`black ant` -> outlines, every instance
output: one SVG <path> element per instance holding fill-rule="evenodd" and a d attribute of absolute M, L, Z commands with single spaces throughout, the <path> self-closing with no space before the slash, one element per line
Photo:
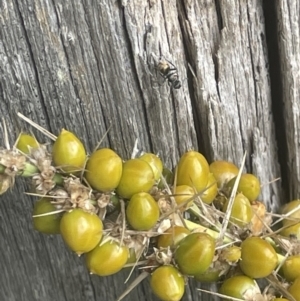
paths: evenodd
<path fill-rule="evenodd" d="M 175 89 L 179 89 L 181 86 L 181 82 L 179 79 L 177 68 L 170 62 L 166 60 L 162 60 L 158 63 L 157 68 L 160 74 L 164 79 L 164 80 L 168 80 L 168 84 L 173 88 Z"/>

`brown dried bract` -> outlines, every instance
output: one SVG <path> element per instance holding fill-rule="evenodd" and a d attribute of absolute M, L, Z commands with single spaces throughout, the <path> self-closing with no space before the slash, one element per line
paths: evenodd
<path fill-rule="evenodd" d="M 3 173 L 11 177 L 15 177 L 15 176 L 23 171 L 25 165 L 26 159 L 26 157 L 16 151 L 12 150 L 1 149 L 0 152 L 0 164 L 4 166 L 5 168 Z"/>

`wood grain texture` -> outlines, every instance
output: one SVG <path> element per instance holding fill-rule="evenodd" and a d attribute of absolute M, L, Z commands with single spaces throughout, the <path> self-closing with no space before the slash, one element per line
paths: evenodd
<path fill-rule="evenodd" d="M 285 137 L 287 146 L 287 168 L 290 198 L 298 198 L 300 190 L 300 159 L 299 155 L 300 147 L 300 142 L 299 138 L 300 132 L 300 104 L 299 100 L 300 86 L 300 51 L 300 37 L 299 33 L 300 23 L 300 6 L 298 2 L 293 3 L 289 1 L 276 1 L 276 9 L 278 21 L 278 41 L 280 56 L 280 62 L 279 62 L 281 69 L 283 106 L 284 114 Z"/>
<path fill-rule="evenodd" d="M 280 176 L 275 138 L 275 130 L 272 117 L 271 104 L 270 81 L 267 68 L 268 62 L 262 8 L 259 1 L 252 1 L 246 5 L 239 1 L 221 1 L 218 8 L 214 7 L 212 2 L 202 7 L 191 5 L 186 7 L 187 19 L 186 33 L 194 43 L 189 47 L 197 76 L 194 80 L 194 106 L 198 116 L 205 154 L 213 160 L 225 158 L 239 164 L 245 151 L 247 152 L 247 170 L 258 175 L 263 183 L 267 183 L 271 180 Z M 268 202 L 269 207 L 274 209 L 278 206 L 280 198 L 280 187 L 278 183 L 264 186 L 261 197 Z M 207 18 L 198 18 L 204 11 Z M 214 28 L 210 23 L 215 19 Z"/>
<path fill-rule="evenodd" d="M 275 138 L 264 16 L 262 1 L 224 0 L 183 1 L 135 0 L 122 1 L 100 0 L 5 0 L 0 2 L 0 116 L 5 117 L 12 144 L 21 130 L 32 131 L 41 142 L 49 142 L 44 136 L 17 118 L 16 112 L 20 112 L 56 135 L 63 128 L 71 130 L 83 140 L 90 153 L 103 137 L 102 146 L 112 147 L 125 159 L 129 159 L 136 139 L 139 149 L 158 153 L 168 167 L 174 167 L 180 155 L 190 149 L 200 150 L 209 160 L 222 159 L 230 160 L 239 165 L 243 154 L 247 151 L 246 171 L 255 173 L 264 184 L 282 175 L 278 162 L 278 145 Z M 83 263 L 83 258 L 78 258 L 65 247 L 60 237 L 42 235 L 32 230 L 31 213 L 34 199 L 24 194 L 29 188 L 28 183 L 19 178 L 12 191 L 0 196 L 0 249 L 1 255 L 0 300 L 88 301 L 114 300 L 123 292 L 128 271 L 106 278 L 89 275 Z M 278 43 L 280 45 L 285 108 L 284 113 L 288 150 L 288 171 L 291 195 L 297 197 L 299 184 L 299 104 L 297 100 L 299 85 L 299 37 L 298 32 L 299 4 L 276 0 L 277 16 L 281 25 Z M 174 91 L 157 73 L 156 58 L 162 57 L 169 60 L 177 67 L 183 88 Z M 281 202 L 282 190 L 279 182 L 263 186 L 261 197 L 271 209 L 275 210 Z M 148 279 L 123 300 L 157 300 L 150 291 Z M 196 290 L 200 285 L 192 281 L 186 288 L 185 301 L 211 300 L 215 298 Z M 0 141 L 4 141 L 1 123 Z"/>

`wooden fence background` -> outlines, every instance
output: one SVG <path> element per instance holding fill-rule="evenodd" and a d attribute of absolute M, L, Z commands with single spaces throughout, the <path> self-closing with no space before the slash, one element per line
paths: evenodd
<path fill-rule="evenodd" d="M 247 171 L 258 175 L 264 185 L 261 197 L 271 210 L 276 210 L 280 204 L 299 196 L 300 184 L 299 154 L 300 142 L 299 96 L 300 82 L 300 27 L 300 1 L 277 0 L 87 0 L 1 0 L 0 5 L 0 114 L 5 120 L 9 130 L 10 142 L 14 141 L 21 130 L 32 131 L 41 142 L 47 139 L 16 116 L 20 112 L 57 135 L 62 127 L 73 131 L 83 140 L 88 150 L 92 150 L 110 126 L 102 145 L 111 147 L 125 159 L 129 158 L 136 138 L 140 149 L 159 153 L 168 167 L 173 167 L 181 154 L 190 149 L 200 150 L 210 161 L 217 159 L 231 160 L 239 166 L 243 154 L 247 150 Z M 60 237 L 42 235 L 32 230 L 31 213 L 34 199 L 24 194 L 29 184 L 19 178 L 13 189 L 0 197 L 0 300 L 80 301 L 113 300 L 127 287 L 123 284 L 128 272 L 105 278 L 89 275 L 81 260 L 65 247 Z M 176 90 L 169 87 L 157 73 L 154 58 L 161 55 L 175 64 L 182 82 L 182 88 Z M 157 300 L 150 291 L 147 279 L 124 300 Z M 187 287 L 183 301 L 211 300 L 215 298 L 195 290 L 201 284 L 191 282 Z M 1 123 L 0 142 L 3 147 L 3 127 Z M 283 180 L 268 184 L 279 177 Z"/>

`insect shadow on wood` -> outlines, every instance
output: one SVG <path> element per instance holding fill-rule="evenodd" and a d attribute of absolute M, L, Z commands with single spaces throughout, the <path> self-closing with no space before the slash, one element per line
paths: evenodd
<path fill-rule="evenodd" d="M 181 82 L 179 79 L 178 71 L 176 67 L 176 66 L 166 59 L 160 59 L 158 63 L 157 64 L 156 68 L 161 76 L 163 77 L 164 81 L 168 80 L 168 85 L 172 87 L 173 89 L 177 89 L 181 88 Z"/>

